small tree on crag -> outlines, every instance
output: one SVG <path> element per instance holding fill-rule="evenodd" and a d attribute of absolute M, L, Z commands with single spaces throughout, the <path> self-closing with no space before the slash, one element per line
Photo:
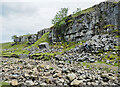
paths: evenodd
<path fill-rule="evenodd" d="M 56 25 L 55 26 L 55 31 L 56 31 L 55 35 L 56 33 L 56 37 L 58 40 L 62 40 L 60 39 L 64 40 L 63 36 L 64 32 L 65 29 L 64 29 L 66 26 L 66 22 L 65 21 L 67 17 L 68 12 L 68 8 L 60 8 L 62 9 L 58 12 L 57 13 L 53 19 L 52 20 L 52 24 Z"/>
<path fill-rule="evenodd" d="M 14 41 L 14 42 L 18 42 L 15 40 L 18 38 L 17 35 L 13 35 L 12 38 Z"/>
<path fill-rule="evenodd" d="M 52 24 L 55 24 L 59 22 L 64 18 L 67 17 L 68 12 L 68 8 L 60 8 L 62 9 L 58 12 L 57 13 L 53 19 L 52 20 Z"/>

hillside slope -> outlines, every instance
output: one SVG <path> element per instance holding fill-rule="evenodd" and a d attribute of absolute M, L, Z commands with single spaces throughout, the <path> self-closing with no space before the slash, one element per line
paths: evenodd
<path fill-rule="evenodd" d="M 62 55 L 61 57 L 59 56 L 58 59 L 69 60 L 69 61 L 73 60 L 78 61 L 91 61 L 95 62 L 96 59 L 98 62 L 99 58 L 97 57 L 100 57 L 100 61 L 108 62 L 114 65 L 116 65 L 117 62 L 119 57 L 117 50 L 119 50 L 120 46 L 118 44 L 118 40 L 116 40 L 120 37 L 119 26 L 120 20 L 118 20 L 120 15 L 119 10 L 120 6 L 120 2 L 117 3 L 113 2 L 102 2 L 99 4 L 94 6 L 76 13 L 72 14 L 65 18 L 65 23 L 66 27 L 58 29 L 57 30 L 57 25 L 55 25 L 50 28 L 44 29 L 38 32 L 36 33 L 38 34 L 28 35 L 24 35 L 16 38 L 14 43 L 8 43 L 2 44 L 3 48 L 1 55 L 1 56 L 6 57 L 19 57 L 21 58 L 30 57 L 34 55 L 39 55 L 47 56 L 51 55 L 54 57 L 59 54 L 60 55 Z M 48 50 L 44 49 L 43 50 L 38 48 L 38 45 L 43 42 L 48 42 L 50 46 L 51 49 Z M 84 44 L 85 46 L 85 42 L 91 43 L 87 45 L 90 47 L 90 51 L 86 49 L 85 50 Z M 90 56 L 91 54 L 91 57 L 89 58 L 80 58 L 86 56 Z M 69 55 L 70 52 L 73 55 Z"/>

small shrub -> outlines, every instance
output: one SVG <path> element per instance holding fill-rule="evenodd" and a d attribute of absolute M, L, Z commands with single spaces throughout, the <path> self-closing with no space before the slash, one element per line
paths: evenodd
<path fill-rule="evenodd" d="M 103 28 L 115 27 L 115 25 L 114 25 L 108 24 L 110 25 L 105 25 Z"/>
<path fill-rule="evenodd" d="M 68 23 L 72 23 L 74 21 L 72 20 L 68 20 Z"/>
<path fill-rule="evenodd" d="M 44 56 L 44 60 L 46 61 L 50 60 L 50 57 L 48 56 Z"/>
<path fill-rule="evenodd" d="M 117 35 L 114 37 L 119 38 L 120 38 L 120 35 Z"/>
<path fill-rule="evenodd" d="M 53 70 L 53 67 L 48 68 L 51 70 Z"/>
<path fill-rule="evenodd" d="M 83 19 L 79 20 L 76 22 L 81 23 L 85 20 Z"/>
<path fill-rule="evenodd" d="M 52 20 L 52 24 L 55 24 L 59 22 L 63 19 L 65 18 L 63 17 L 67 17 L 68 9 L 69 8 L 60 8 L 62 9 L 58 12 L 57 12 L 55 16 Z"/>
<path fill-rule="evenodd" d="M 12 54 L 11 57 L 19 58 L 20 57 L 16 54 Z"/>

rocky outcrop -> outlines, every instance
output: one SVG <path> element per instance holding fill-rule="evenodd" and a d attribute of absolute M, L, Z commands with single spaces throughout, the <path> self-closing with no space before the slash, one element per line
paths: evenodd
<path fill-rule="evenodd" d="M 17 37 L 14 41 L 16 42 L 23 43 L 27 41 L 28 41 L 28 42 L 30 45 L 35 43 L 37 40 L 41 38 L 44 33 L 45 35 L 45 33 L 50 31 L 50 29 L 48 28 L 44 28 L 46 29 L 43 29 L 37 32 L 37 34 L 30 34 Z"/>
<path fill-rule="evenodd" d="M 61 31 L 63 34 L 65 40 L 68 41 L 75 41 L 77 42 L 81 40 L 87 40 L 91 38 L 92 38 L 92 36 L 100 34 L 109 33 L 107 34 L 112 34 L 112 31 L 118 29 L 119 22 L 118 18 L 119 14 L 120 3 L 116 3 L 118 4 L 111 2 L 103 2 L 90 8 L 85 10 L 85 11 L 89 11 L 85 13 L 80 12 L 83 14 L 74 17 L 74 15 L 70 16 L 69 16 L 67 20 L 65 20 L 67 25 L 67 27 L 62 29 Z M 56 30 L 58 30 L 54 27 L 53 26 L 51 33 L 50 31 L 49 38 L 50 38 L 52 42 L 61 41 L 61 40 L 62 39 L 58 38 L 58 34 Z"/>
<path fill-rule="evenodd" d="M 31 44 L 35 43 L 38 39 L 40 39 L 42 35 L 49 31 L 50 31 L 49 35 L 48 39 L 49 38 L 51 42 L 55 42 L 62 41 L 64 39 L 66 41 L 73 41 L 78 42 L 82 40 L 88 40 L 94 36 L 94 35 L 105 34 L 116 34 L 112 31 L 118 30 L 120 26 L 118 23 L 120 23 L 119 21 L 120 11 L 119 13 L 120 6 L 120 2 L 116 3 L 112 2 L 101 2 L 101 3 L 92 7 L 82 11 L 81 14 L 77 15 L 77 16 L 73 14 L 74 15 L 69 15 L 65 21 L 66 23 L 66 27 L 64 27 L 59 30 L 57 30 L 57 28 L 55 26 L 50 28 L 47 28 L 37 32 L 37 34 L 28 35 L 20 36 L 13 41 L 18 42 L 24 42 L 28 41 L 30 45 Z"/>

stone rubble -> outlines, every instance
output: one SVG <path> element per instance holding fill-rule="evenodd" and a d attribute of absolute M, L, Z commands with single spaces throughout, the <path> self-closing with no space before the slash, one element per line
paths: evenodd
<path fill-rule="evenodd" d="M 107 71 L 100 69 L 102 68 L 91 68 L 94 66 L 90 66 L 88 69 L 87 66 L 80 65 L 76 65 L 79 63 L 73 64 L 72 62 L 72 64 L 62 61 L 57 61 L 59 62 L 54 64 L 50 62 L 52 61 L 44 61 L 40 60 L 26 59 L 22 60 L 24 59 L 10 58 L 0 58 L 2 63 L 2 76 L 1 74 L 2 81 L 9 82 L 10 84 L 14 86 L 18 85 L 21 86 L 25 85 L 30 86 L 48 85 L 120 85 L 118 82 L 116 73 L 112 72 L 114 71 L 108 72 Z M 59 67 L 60 64 L 63 64 L 63 66 Z M 53 67 L 53 69 L 50 69 L 50 67 Z M 23 64 L 26 63 L 26 65 Z"/>

